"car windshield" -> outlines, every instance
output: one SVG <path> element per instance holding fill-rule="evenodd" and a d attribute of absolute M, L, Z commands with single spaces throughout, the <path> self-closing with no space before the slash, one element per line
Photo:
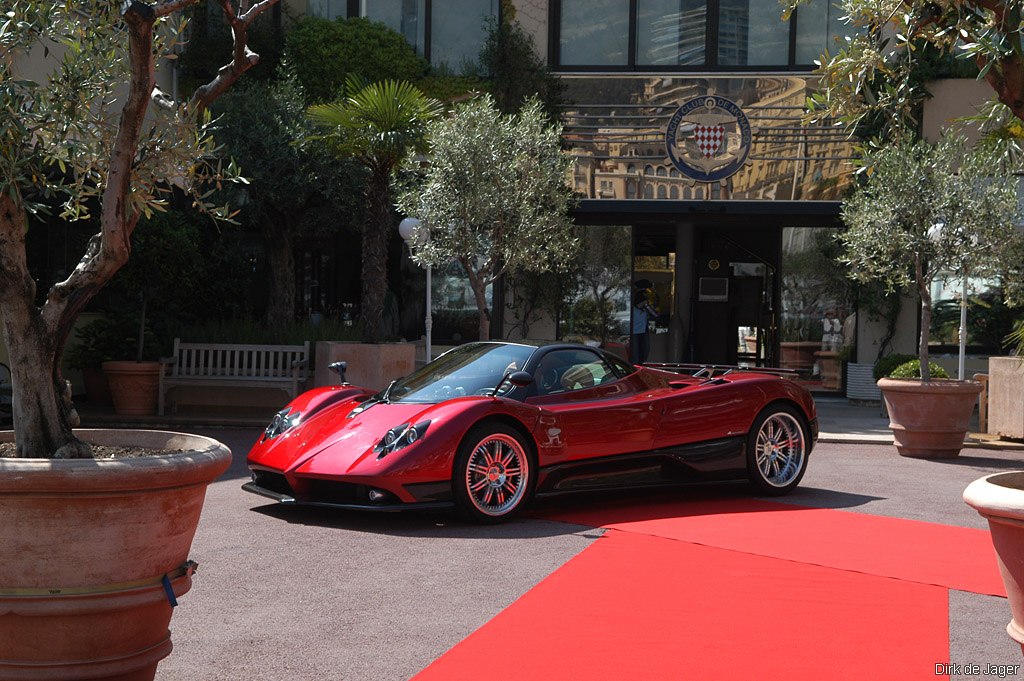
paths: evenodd
<path fill-rule="evenodd" d="M 444 354 L 419 370 L 393 384 L 386 393 L 387 402 L 400 402 L 432 403 L 451 398 L 472 395 L 489 395 L 507 372 L 521 370 L 536 349 L 532 346 L 485 343 L 476 343 L 458 347 Z M 513 387 L 506 382 L 499 394 L 506 392 Z"/>

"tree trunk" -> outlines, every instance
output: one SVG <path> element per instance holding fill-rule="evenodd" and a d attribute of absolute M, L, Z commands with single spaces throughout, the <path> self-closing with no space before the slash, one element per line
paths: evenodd
<path fill-rule="evenodd" d="M 287 327 L 295 321 L 296 313 L 295 258 L 294 254 L 293 231 L 286 217 L 275 211 L 274 215 L 264 214 L 262 218 L 263 232 L 269 275 L 268 305 L 264 319 L 266 325 L 273 329 Z"/>
<path fill-rule="evenodd" d="M 390 185 L 390 169 L 372 169 L 372 174 L 365 195 L 368 207 L 367 222 L 364 226 L 362 237 L 362 284 L 360 317 L 362 324 L 362 340 L 366 343 L 377 343 L 381 341 L 382 333 L 384 301 L 387 289 L 387 258 L 388 232 L 391 222 L 392 215 Z"/>
<path fill-rule="evenodd" d="M 0 197 L 0 312 L 3 318 L 3 333 L 10 359 L 16 451 L 17 456 L 31 458 L 73 458 L 90 456 L 90 447 L 75 438 L 71 429 L 78 423 L 70 400 L 70 389 L 61 372 L 60 361 L 74 317 L 50 314 L 67 305 L 55 300 L 53 294 L 44 309 L 34 306 L 35 283 L 27 267 L 24 238 L 27 215 L 5 194 Z"/>
<path fill-rule="evenodd" d="M 989 68 L 984 77 L 996 93 L 999 101 L 1008 107 L 1018 119 L 1024 120 L 1024 62 L 1018 57 L 1012 55 L 998 61 L 998 68 Z M 979 55 L 976 60 L 979 68 L 983 68 L 986 64 L 985 58 Z"/>
<path fill-rule="evenodd" d="M 919 357 L 921 377 L 923 382 L 927 382 L 931 381 L 928 348 L 930 337 L 931 303 L 930 291 L 928 289 L 928 283 L 918 279 L 919 283 L 919 293 L 921 297 L 921 315 L 920 320 L 921 326 L 919 350 Z"/>
<path fill-rule="evenodd" d="M 72 405 L 70 386 L 61 373 L 61 359 L 74 324 L 84 307 L 130 257 L 130 237 L 142 213 L 129 203 L 132 167 L 137 158 L 140 135 L 155 84 L 153 30 L 156 19 L 191 4 L 196 0 L 179 0 L 154 5 L 130 2 L 122 7 L 122 17 L 128 36 L 129 83 L 103 183 L 100 214 L 101 233 L 93 238 L 78 265 L 66 280 L 52 285 L 42 306 L 36 306 L 36 285 L 27 265 L 24 236 L 29 223 L 21 199 L 5 190 L 0 196 L 0 312 L 3 316 L 3 333 L 11 362 L 16 453 L 21 458 L 71 458 L 91 456 L 91 448 L 74 437 L 73 429 L 79 422 Z M 245 26 L 278 0 L 261 0 L 240 17 L 235 17 L 228 0 L 218 0 L 228 17 L 235 40 L 235 55 L 231 68 L 224 68 L 213 83 L 194 103 L 194 111 L 200 111 L 259 58 L 245 46 Z"/>
<path fill-rule="evenodd" d="M 485 272 L 474 270 L 471 266 L 471 262 L 463 257 L 460 261 L 468 275 L 477 305 L 479 318 L 479 341 L 485 341 L 490 339 L 490 317 L 487 305 L 486 294 L 486 289 Z"/>

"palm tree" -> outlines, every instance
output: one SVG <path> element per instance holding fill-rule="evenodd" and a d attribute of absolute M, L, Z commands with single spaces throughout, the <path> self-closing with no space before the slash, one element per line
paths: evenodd
<path fill-rule="evenodd" d="M 387 247 L 393 209 L 391 174 L 409 150 L 422 148 L 426 123 L 441 113 L 441 103 L 427 97 L 410 82 L 387 80 L 370 84 L 356 76 L 350 76 L 346 84 L 346 95 L 343 101 L 310 107 L 307 114 L 316 124 L 333 130 L 328 137 L 340 153 L 352 158 L 367 168 L 369 175 L 364 193 L 367 209 L 367 221 L 363 228 L 362 245 L 362 279 L 361 312 L 363 341 L 369 343 L 380 342 L 386 284 Z"/>

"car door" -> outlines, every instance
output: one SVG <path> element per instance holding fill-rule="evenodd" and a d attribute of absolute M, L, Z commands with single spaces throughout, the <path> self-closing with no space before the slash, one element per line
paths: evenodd
<path fill-rule="evenodd" d="M 534 371 L 536 392 L 525 401 L 542 409 L 545 436 L 557 442 L 560 461 L 570 461 L 647 451 L 652 447 L 658 421 L 654 394 L 641 382 L 617 372 L 597 353 L 585 348 L 573 349 L 552 349 L 541 358 Z"/>
<path fill-rule="evenodd" d="M 705 381 L 676 390 L 659 400 L 655 410 L 660 416 L 660 422 L 654 443 L 656 449 L 666 449 L 686 444 L 744 437 L 763 397 L 758 390 L 743 382 L 734 382 L 725 378 Z"/>

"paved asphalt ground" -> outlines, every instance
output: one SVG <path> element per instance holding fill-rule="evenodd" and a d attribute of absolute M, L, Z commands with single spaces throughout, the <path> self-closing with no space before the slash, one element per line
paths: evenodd
<path fill-rule="evenodd" d="M 195 428 L 226 443 L 236 455 L 230 470 L 210 487 L 191 557 L 200 564 L 192 590 L 182 598 L 171 625 L 175 650 L 159 667 L 157 681 L 403 681 L 420 671 L 594 541 L 601 530 L 526 517 L 496 528 L 470 525 L 450 514 L 368 514 L 276 506 L 239 489 L 248 478 L 244 456 L 260 432 L 254 429 Z M 1001 470 L 1024 469 L 1024 450 L 967 448 L 958 460 L 928 461 L 901 458 L 886 439 L 877 408 L 859 412 L 838 405 L 821 405 L 823 434 L 801 486 L 784 502 L 985 529 L 986 522 L 960 499 L 963 490 L 973 479 Z M 960 592 L 950 592 L 950 660 L 953 664 L 1023 664 L 1021 650 L 1004 633 L 1010 614 L 1006 599 Z M 742 487 L 686 488 L 672 494 L 717 498 L 744 493 Z M 495 669 L 507 669 L 507 652 L 496 651 Z M 865 669 L 863 678 L 886 679 L 884 670 Z M 935 547 L 935 560 L 943 560 L 943 547 Z M 547 504 L 573 504 L 570 499 Z"/>

